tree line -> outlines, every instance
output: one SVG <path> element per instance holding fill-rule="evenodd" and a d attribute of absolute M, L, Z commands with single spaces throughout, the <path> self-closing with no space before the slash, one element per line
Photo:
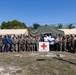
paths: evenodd
<path fill-rule="evenodd" d="M 31 26 L 28 27 L 24 22 L 22 22 L 15 20 L 11 20 L 13 21 L 4 22 L 6 21 L 2 22 L 2 23 L 0 27 L 2 29 L 26 29 L 26 28 L 30 31 L 34 29 L 36 29 L 40 27 L 41 25 L 37 23 L 35 23 Z M 60 23 L 56 24 L 58 25 L 49 25 L 58 29 L 64 29 L 62 28 L 66 29 L 64 28 L 71 29 L 76 27 L 72 24 L 69 24 L 64 27 L 65 26 Z M 46 23 L 46 25 L 47 25 L 47 24 Z"/>
<path fill-rule="evenodd" d="M 22 22 L 15 20 L 11 20 L 13 21 L 4 22 L 6 21 L 2 22 L 1 27 L 1 29 L 22 29 L 27 28 L 26 24 Z"/>

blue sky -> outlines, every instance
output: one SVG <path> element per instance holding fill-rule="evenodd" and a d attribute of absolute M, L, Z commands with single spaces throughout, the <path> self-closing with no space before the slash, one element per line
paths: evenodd
<path fill-rule="evenodd" d="M 61 23 L 63 24 L 72 23 L 76 23 L 76 0 L 0 0 L 0 26 L 3 21 L 4 21 L 8 22 L 6 21 L 11 21 L 15 19 L 19 21 L 24 22 L 27 26 L 31 26 L 35 23 L 37 23 L 41 25 L 48 24 L 48 25 L 53 24 Z"/>

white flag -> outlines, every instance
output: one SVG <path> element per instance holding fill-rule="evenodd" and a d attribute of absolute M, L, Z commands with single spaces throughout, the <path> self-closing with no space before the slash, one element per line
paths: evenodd
<path fill-rule="evenodd" d="M 39 42 L 39 52 L 48 52 L 49 50 L 49 42 Z"/>

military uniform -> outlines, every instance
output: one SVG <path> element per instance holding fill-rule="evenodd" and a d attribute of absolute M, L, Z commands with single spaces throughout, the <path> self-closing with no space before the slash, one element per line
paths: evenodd
<path fill-rule="evenodd" d="M 13 37 L 12 42 L 12 51 L 16 51 L 16 39 L 17 38 Z"/>
<path fill-rule="evenodd" d="M 33 48 L 33 39 L 35 38 L 30 37 L 30 51 L 31 51 L 35 50 Z"/>
<path fill-rule="evenodd" d="M 17 36 L 16 41 L 16 51 L 20 52 L 19 51 L 19 38 Z"/>
<path fill-rule="evenodd" d="M 71 50 L 71 41 L 70 36 L 67 40 L 67 47 L 69 53 Z"/>
<path fill-rule="evenodd" d="M 19 42 L 20 46 L 20 50 L 24 51 L 23 47 L 24 49 L 24 45 L 23 40 L 24 39 L 20 38 L 20 44 Z"/>
<path fill-rule="evenodd" d="M 24 38 L 22 39 L 23 45 L 23 49 L 25 52 L 26 48 L 26 38 Z"/>
<path fill-rule="evenodd" d="M 74 37 L 73 42 L 73 53 L 75 53 L 76 51 L 76 37 Z"/>
<path fill-rule="evenodd" d="M 59 37 L 58 45 L 57 50 L 58 51 L 62 51 L 62 37 Z"/>
<path fill-rule="evenodd" d="M 35 39 L 35 51 L 38 51 L 39 47 L 39 42 L 40 38 L 37 36 Z"/>
<path fill-rule="evenodd" d="M 64 51 L 67 51 L 66 47 L 67 41 L 65 37 L 64 42 Z"/>
<path fill-rule="evenodd" d="M 26 51 L 30 51 L 30 41 L 31 43 L 30 37 L 26 37 L 27 49 Z"/>
<path fill-rule="evenodd" d="M 73 52 L 73 48 L 74 40 L 73 41 L 74 37 L 72 35 L 71 37 L 71 52 Z"/>
<path fill-rule="evenodd" d="M 2 41 L 0 39 L 0 52 L 2 52 Z"/>

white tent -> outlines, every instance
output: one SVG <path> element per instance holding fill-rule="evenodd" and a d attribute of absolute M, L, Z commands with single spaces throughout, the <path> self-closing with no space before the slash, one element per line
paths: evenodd
<path fill-rule="evenodd" d="M 58 29 L 65 32 L 63 33 L 66 35 L 72 34 L 76 35 L 76 29 Z"/>
<path fill-rule="evenodd" d="M 28 35 L 28 30 L 26 29 L 1 29 L 0 31 L 0 35 L 15 35 L 13 34 L 18 35 L 22 35 L 20 34 Z"/>

